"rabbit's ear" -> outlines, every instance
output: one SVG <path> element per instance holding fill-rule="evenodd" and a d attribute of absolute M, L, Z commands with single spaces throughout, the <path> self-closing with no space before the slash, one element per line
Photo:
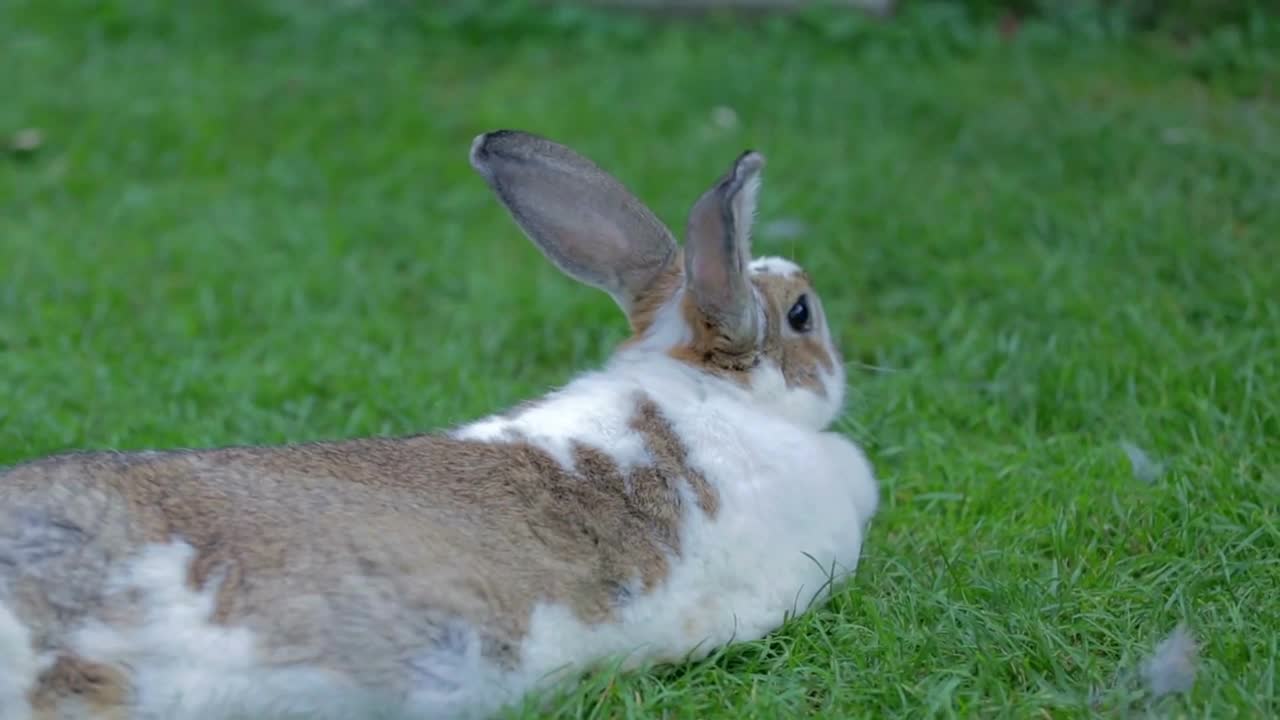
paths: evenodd
<path fill-rule="evenodd" d="M 759 323 L 758 308 L 748 275 L 748 267 L 751 261 L 750 237 L 762 169 L 765 163 L 764 156 L 752 150 L 742 154 L 727 173 L 696 202 L 689 215 L 685 248 L 685 267 L 686 285 L 699 311 L 729 342 L 731 346 L 745 351 L 755 347 Z"/>
<path fill-rule="evenodd" d="M 470 164 L 482 175 L 528 237 L 562 271 L 581 282 L 608 292 L 630 317 L 637 302 L 672 263 L 677 246 L 670 230 L 618 181 L 573 150 L 542 137 L 518 131 L 502 130 L 479 135 L 471 145 Z"/>

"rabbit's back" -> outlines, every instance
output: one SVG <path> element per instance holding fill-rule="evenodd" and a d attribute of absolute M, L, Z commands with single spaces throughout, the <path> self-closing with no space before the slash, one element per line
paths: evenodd
<path fill-rule="evenodd" d="M 689 466 L 653 400 L 632 406 L 625 425 L 645 450 L 646 463 L 626 466 L 604 449 L 570 441 L 568 459 L 532 441 L 488 442 L 438 435 L 279 447 L 136 453 L 77 453 L 27 463 L 0 475 L 0 599 L 30 632 L 34 650 L 57 663 L 46 675 L 104 673 L 116 683 L 115 667 L 131 667 L 131 689 L 168 685 L 198 696 L 206 679 L 226 689 L 241 681 L 247 692 L 273 667 L 285 685 L 324 688 L 349 684 L 391 696 L 421 695 L 413 705 L 444 708 L 453 703 L 502 698 L 498 690 L 522 672 L 520 648 L 538 605 L 565 609 L 582 626 L 606 625 L 630 599 L 658 587 L 680 549 L 682 520 L 687 512 L 714 513 L 716 500 L 705 478 Z M 315 711 L 333 709 L 332 692 L 315 691 Z"/>

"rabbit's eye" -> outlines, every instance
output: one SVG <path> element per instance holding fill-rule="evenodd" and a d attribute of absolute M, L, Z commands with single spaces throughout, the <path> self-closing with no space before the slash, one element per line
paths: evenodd
<path fill-rule="evenodd" d="M 801 295 L 799 299 L 793 304 L 787 314 L 788 323 L 793 330 L 802 333 L 811 330 L 811 316 L 807 296 Z"/>

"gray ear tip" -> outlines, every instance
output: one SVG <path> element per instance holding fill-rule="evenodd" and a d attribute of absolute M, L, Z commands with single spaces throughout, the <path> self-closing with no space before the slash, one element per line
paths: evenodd
<path fill-rule="evenodd" d="M 731 170 L 723 181 L 722 190 L 722 197 L 725 202 L 729 201 L 745 188 L 758 188 L 760 174 L 765 165 L 765 158 L 762 153 L 752 150 L 745 150 L 736 160 Z"/>
<path fill-rule="evenodd" d="M 766 163 L 764 155 L 760 152 L 748 149 L 737 158 L 729 175 L 726 179 L 728 196 L 732 196 L 749 183 L 758 182 L 758 178 Z"/>
<path fill-rule="evenodd" d="M 740 155 L 735 164 L 735 174 L 741 177 L 748 177 L 759 173 L 766 166 L 766 157 L 761 153 L 755 150 L 747 149 Z"/>
<path fill-rule="evenodd" d="M 488 174 L 487 162 L 488 152 L 485 146 L 489 139 L 489 133 L 482 133 L 474 138 L 471 144 L 469 155 L 469 161 L 472 167 L 482 174 Z"/>
<path fill-rule="evenodd" d="M 479 134 L 472 141 L 469 153 L 469 160 L 472 167 L 483 175 L 487 176 L 491 173 L 488 165 L 489 155 L 488 143 L 493 139 L 506 131 L 499 130 Z"/>
<path fill-rule="evenodd" d="M 501 150 L 494 144 L 500 144 L 504 141 L 522 135 L 517 131 L 506 129 L 499 129 L 479 134 L 473 139 L 469 154 L 470 163 L 474 169 L 487 177 L 492 173 L 489 164 L 492 152 Z"/>

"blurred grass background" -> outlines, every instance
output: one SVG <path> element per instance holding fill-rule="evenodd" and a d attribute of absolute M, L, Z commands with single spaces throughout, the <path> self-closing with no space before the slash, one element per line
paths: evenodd
<path fill-rule="evenodd" d="M 65 449 L 264 443 L 412 432 L 464 421 L 544 391 L 603 359 L 626 330 L 609 299 L 560 277 L 523 238 L 466 163 L 471 137 L 499 126 L 532 130 L 574 145 L 620 177 L 677 230 L 693 200 L 745 146 L 769 156 L 756 252 L 792 256 L 811 269 L 851 363 L 852 402 L 838 427 L 865 444 L 882 477 L 885 500 L 857 578 L 829 604 L 762 642 L 735 647 L 699 665 L 620 677 L 605 672 L 557 701 L 561 717 L 1062 717 L 1149 711 L 1180 716 L 1263 717 L 1276 713 L 1280 575 L 1280 265 L 1280 11 L 1263 2 L 903 2 L 882 18 L 832 4 L 782 12 L 656 13 L 519 2 L 0 0 L 0 464 Z M 1189 695 L 1152 702 L 1134 678 L 1144 652 L 1181 621 L 1203 642 L 1201 674 Z M 1121 443 L 1138 446 L 1161 472 L 1135 472 Z"/>

